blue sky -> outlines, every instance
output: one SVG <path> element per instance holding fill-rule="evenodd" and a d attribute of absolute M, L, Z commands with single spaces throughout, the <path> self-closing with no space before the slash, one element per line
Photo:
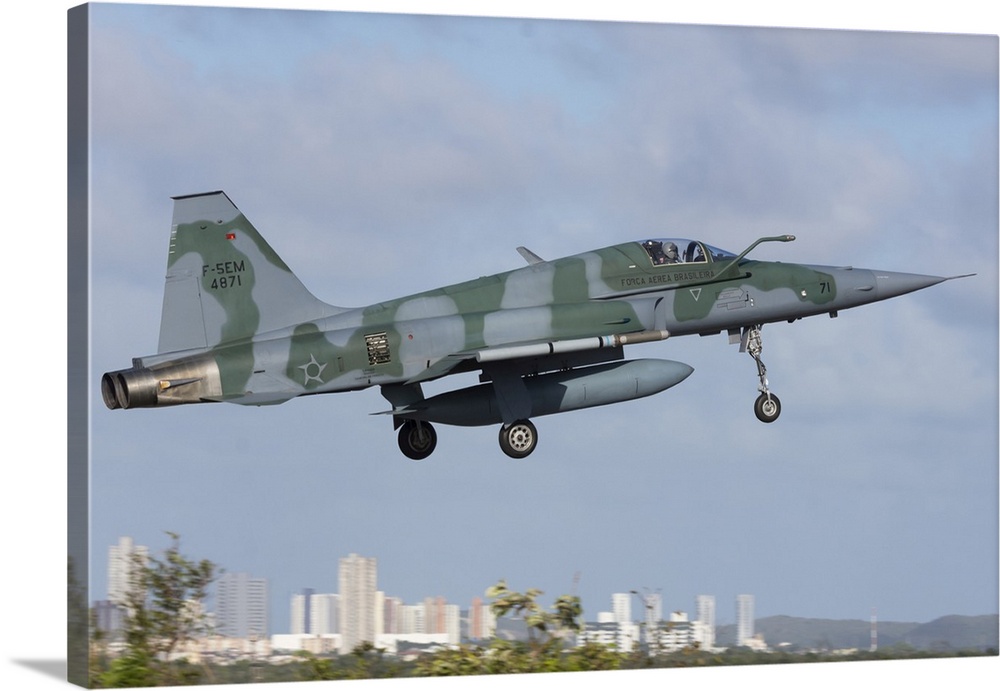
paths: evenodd
<path fill-rule="evenodd" d="M 106 548 L 124 534 L 160 550 L 167 530 L 181 533 L 188 553 L 271 580 L 273 629 L 286 628 L 289 596 L 299 589 L 336 590 L 336 559 L 352 551 L 380 558 L 379 588 L 410 601 L 437 594 L 463 606 L 501 577 L 517 588 L 540 587 L 552 598 L 570 589 L 575 573 L 588 615 L 609 608 L 611 592 L 662 588 L 665 608 L 691 610 L 699 593 L 716 595 L 720 623 L 732 623 L 735 595 L 754 593 L 759 614 L 864 619 L 875 606 L 884 620 L 926 621 L 942 615 L 997 612 L 997 43 L 991 37 L 500 19 L 390 16 L 97 5 L 92 14 L 92 590 L 104 595 Z M 679 387 L 644 401 L 539 419 L 540 448 L 519 464 L 500 454 L 494 428 L 441 428 L 435 456 L 417 465 L 400 456 L 387 419 L 366 414 L 386 408 L 377 391 L 298 400 L 273 408 L 194 406 L 169 410 L 107 411 L 100 402 L 99 375 L 155 351 L 172 196 L 222 188 L 318 297 L 336 304 L 360 305 L 519 266 L 518 244 L 549 258 L 646 236 L 689 235 L 737 252 L 762 234 L 794 233 L 796 243 L 758 248 L 759 258 L 974 277 L 873 306 L 763 330 L 770 383 L 785 404 L 781 421 L 764 427 L 751 414 L 756 385 L 753 362 L 720 336 L 637 346 L 629 357 L 661 357 L 689 362 L 696 372 Z M 434 392 L 472 383 L 455 377 L 429 387 Z"/>
<path fill-rule="evenodd" d="M 294 401 L 276 410 L 212 407 L 115 413 L 93 410 L 93 586 L 102 592 L 103 546 L 124 533 L 157 548 L 164 530 L 180 532 L 192 552 L 272 580 L 274 631 L 286 629 L 288 597 L 303 587 L 334 590 L 336 558 L 353 551 L 381 558 L 380 587 L 411 602 L 436 593 L 464 605 L 497 579 L 563 593 L 577 572 L 588 613 L 606 609 L 611 591 L 662 587 L 667 608 L 690 609 L 697 593 L 716 594 L 721 624 L 731 620 L 735 594 L 754 592 L 759 613 L 853 618 L 878 605 L 886 619 L 914 620 L 996 611 L 996 492 L 996 407 L 996 85 L 995 40 L 990 38 L 493 19 L 295 13 L 96 5 L 93 16 L 93 377 L 154 351 L 171 195 L 224 188 L 317 295 L 336 304 L 359 305 L 518 266 L 519 243 L 548 258 L 654 235 L 690 235 L 738 251 L 760 234 L 795 233 L 797 244 L 758 249 L 758 256 L 948 275 L 976 271 L 978 277 L 841 316 L 766 328 L 765 359 L 787 409 L 779 425 L 761 427 L 748 412 L 756 390 L 752 362 L 719 338 L 679 340 L 631 354 L 683 359 L 697 370 L 684 386 L 645 401 L 540 420 L 542 445 L 528 463 L 512 464 L 496 450 L 494 429 L 442 430 L 439 452 L 419 466 L 400 458 L 386 418 L 366 416 L 386 406 L 376 392 Z"/>

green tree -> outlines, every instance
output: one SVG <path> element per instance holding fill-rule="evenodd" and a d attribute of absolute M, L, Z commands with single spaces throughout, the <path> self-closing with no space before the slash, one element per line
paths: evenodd
<path fill-rule="evenodd" d="M 385 678 L 398 676 L 395 666 L 385 659 L 385 648 L 377 648 L 371 641 L 363 641 L 354 647 L 350 654 L 351 664 L 346 671 L 345 678 L 352 679 Z"/>
<path fill-rule="evenodd" d="M 308 651 L 299 651 L 294 654 L 302 660 L 297 669 L 299 679 L 305 681 L 310 681 L 331 680 L 340 678 L 334 669 L 333 662 L 330 658 L 326 657 L 321 658 Z"/>
<path fill-rule="evenodd" d="M 606 645 L 594 642 L 589 642 L 565 652 L 564 671 L 587 671 L 616 670 L 622 668 L 625 656 Z"/>
<path fill-rule="evenodd" d="M 370 641 L 363 641 L 354 647 L 348 655 L 338 655 L 334 657 L 320 657 L 306 651 L 300 651 L 295 655 L 301 659 L 297 666 L 296 673 L 297 679 L 309 681 L 320 680 L 373 679 L 405 676 L 404 666 L 400 662 L 385 658 L 385 648 L 378 648 Z"/>
<path fill-rule="evenodd" d="M 544 592 L 533 588 L 527 590 L 524 594 L 509 589 L 504 579 L 487 589 L 486 596 L 492 598 L 491 610 L 498 618 L 511 613 L 522 618 L 528 627 L 529 637 L 533 640 L 537 637 L 544 639 L 554 635 L 560 637 L 569 632 L 577 632 L 582 628 L 578 620 L 582 615 L 582 605 L 579 597 L 574 595 L 561 595 L 554 604 L 551 612 L 544 610 L 537 602 L 537 597 Z"/>
<path fill-rule="evenodd" d="M 548 611 L 536 601 L 542 590 L 530 589 L 522 593 L 510 590 L 504 580 L 486 590 L 486 596 L 493 599 L 490 605 L 492 611 L 497 617 L 514 616 L 524 621 L 528 629 L 529 642 L 502 640 L 496 637 L 486 647 L 465 645 L 422 657 L 417 663 L 414 673 L 418 676 L 445 676 L 619 669 L 622 656 L 604 646 L 592 642 L 576 648 L 566 647 L 567 636 L 582 629 L 581 619 L 583 611 L 579 597 L 570 595 L 560 596 Z"/>
<path fill-rule="evenodd" d="M 88 637 L 89 619 L 89 613 L 86 603 L 86 591 L 76 575 L 76 565 L 71 555 L 68 559 L 67 582 L 67 633 L 68 681 L 80 685 L 86 685 L 89 678 L 89 662 L 90 654 Z"/>
<path fill-rule="evenodd" d="M 209 560 L 193 561 L 180 553 L 180 536 L 167 532 L 172 542 L 162 556 L 145 560 L 138 554 L 133 555 L 129 576 L 129 585 L 123 602 L 124 618 L 125 653 L 113 661 L 107 671 L 101 675 L 101 685 L 109 687 L 127 687 L 199 683 L 202 674 L 187 664 L 171 664 L 171 658 L 185 643 L 208 632 L 203 604 L 209 586 L 217 576 L 217 567 Z"/>

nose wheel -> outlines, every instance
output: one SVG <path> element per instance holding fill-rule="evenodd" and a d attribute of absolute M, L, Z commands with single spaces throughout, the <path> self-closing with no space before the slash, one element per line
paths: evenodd
<path fill-rule="evenodd" d="M 769 393 L 761 393 L 756 400 L 754 406 L 755 415 L 761 422 L 770 423 L 777 419 L 781 410 L 781 406 L 780 401 L 776 395 Z"/>
<path fill-rule="evenodd" d="M 744 333 L 742 350 L 748 352 L 755 362 L 758 372 L 760 394 L 756 400 L 754 406 L 755 416 L 764 423 L 770 423 L 776 420 L 780 414 L 781 408 L 780 401 L 777 396 L 770 392 L 766 376 L 766 367 L 761 359 L 762 343 L 761 325 L 755 325 L 747 329 Z"/>

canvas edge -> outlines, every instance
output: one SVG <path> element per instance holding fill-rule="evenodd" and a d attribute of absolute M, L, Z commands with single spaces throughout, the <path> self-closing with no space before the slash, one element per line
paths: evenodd
<path fill-rule="evenodd" d="M 89 216 L 89 6 L 85 4 L 67 10 L 67 441 L 67 681 L 85 687 L 89 686 L 89 489 L 90 414 L 88 400 L 89 360 L 89 255 L 90 239 Z"/>

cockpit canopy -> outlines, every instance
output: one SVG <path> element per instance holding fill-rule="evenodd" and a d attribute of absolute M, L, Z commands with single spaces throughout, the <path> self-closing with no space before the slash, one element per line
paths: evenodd
<path fill-rule="evenodd" d="M 675 239 L 649 239 L 639 243 L 650 259 L 651 264 L 655 266 L 685 263 L 703 263 L 729 261 L 735 258 L 736 254 L 693 240 L 673 238 Z"/>

